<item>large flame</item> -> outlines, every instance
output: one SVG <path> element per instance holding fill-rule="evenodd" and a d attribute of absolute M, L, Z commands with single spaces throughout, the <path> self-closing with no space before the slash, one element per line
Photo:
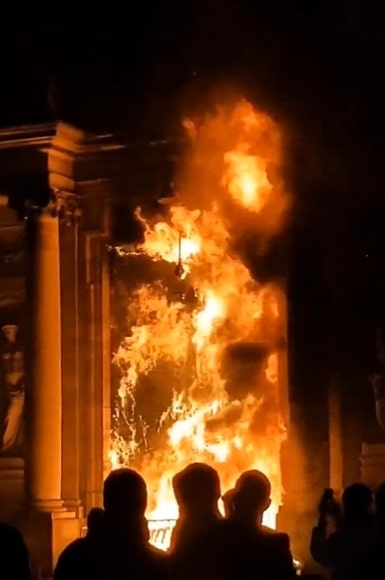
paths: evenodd
<path fill-rule="evenodd" d="M 284 336 L 281 289 L 272 284 L 264 286 L 257 282 L 234 249 L 234 243 L 248 230 L 262 232 L 263 244 L 279 230 L 287 201 L 279 177 L 281 150 L 279 130 L 271 119 L 255 110 L 249 103 L 243 101 L 231 108 L 224 108 L 199 123 L 189 120 L 185 125 L 193 143 L 179 174 L 180 192 L 166 219 L 153 222 L 145 218 L 139 209 L 137 214 L 144 227 L 144 242 L 137 250 L 153 261 L 172 263 L 176 273 L 183 280 L 180 293 L 172 298 L 164 280 L 140 286 L 130 297 L 128 312 L 131 330 L 114 356 L 114 361 L 122 370 L 117 415 L 126 427 L 124 432 L 118 425 L 112 437 L 111 466 L 136 465 L 148 482 L 150 502 L 148 518 L 155 521 L 176 519 L 178 514 L 171 483 L 174 474 L 192 461 L 205 461 L 219 470 L 224 491 L 232 486 L 240 473 L 248 469 L 261 469 L 272 481 L 272 503 L 265 515 L 265 523 L 274 528 L 283 492 L 281 479 L 280 450 L 285 431 L 279 408 L 279 382 L 278 347 Z M 150 423 L 136 407 L 140 381 L 162 365 L 174 369 L 181 379 L 170 385 L 170 399 L 165 408 Z M 156 397 L 158 387 L 155 383 L 146 397 Z"/>

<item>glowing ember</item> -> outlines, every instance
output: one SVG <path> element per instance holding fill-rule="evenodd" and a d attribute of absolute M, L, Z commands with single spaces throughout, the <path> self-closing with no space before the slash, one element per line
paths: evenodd
<path fill-rule="evenodd" d="M 262 247 L 254 247 L 256 253 L 266 246 L 266 240 L 278 232 L 286 202 L 278 178 L 271 182 L 268 174 L 277 176 L 281 157 L 279 132 L 271 119 L 255 111 L 249 103 L 241 102 L 235 108 L 222 109 L 201 123 L 188 121 L 185 125 L 192 140 L 192 150 L 181 169 L 178 203 L 170 208 L 166 219 L 151 221 L 139 210 L 137 214 L 144 227 L 145 240 L 135 253 L 162 264 L 183 265 L 183 276 L 174 284 L 181 284 L 179 295 L 170 297 L 170 289 L 164 279 L 138 287 L 129 297 L 128 319 L 132 331 L 122 342 L 113 360 L 122 371 L 110 459 L 111 468 L 130 464 L 141 471 L 149 487 L 149 517 L 152 541 L 164 550 L 168 545 L 172 528 L 178 513 L 171 485 L 172 476 L 190 462 L 201 461 L 211 464 L 219 471 L 224 491 L 232 486 L 240 473 L 248 469 L 261 469 L 272 481 L 272 504 L 265 516 L 265 524 L 274 528 L 283 492 L 281 479 L 280 450 L 286 432 L 280 415 L 278 386 L 280 374 L 278 351 L 285 333 L 282 323 L 282 290 L 274 285 L 263 286 L 256 281 L 234 248 L 246 231 L 256 230 L 263 235 Z M 170 377 L 166 382 L 159 379 L 160 375 Z M 144 400 L 151 409 L 146 415 Z"/>

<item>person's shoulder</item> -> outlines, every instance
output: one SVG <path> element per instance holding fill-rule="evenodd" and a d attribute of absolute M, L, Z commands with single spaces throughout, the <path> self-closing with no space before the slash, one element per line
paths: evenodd
<path fill-rule="evenodd" d="M 220 520 L 213 525 L 201 538 L 202 550 L 206 552 L 210 550 L 215 550 L 221 552 L 228 550 L 231 551 L 238 550 L 250 544 L 253 540 L 253 534 L 254 530 L 240 522 L 233 520 Z"/>
<path fill-rule="evenodd" d="M 87 538 L 78 538 L 69 543 L 63 551 L 63 553 L 65 552 L 84 549 L 87 544 L 88 544 Z"/>
<path fill-rule="evenodd" d="M 220 532 L 228 529 L 233 526 L 232 525 L 232 521 L 225 519 L 220 518 L 214 521 L 209 525 L 207 529 L 211 532 L 215 533 L 216 532 Z"/>
<path fill-rule="evenodd" d="M 17 536 L 21 536 L 21 534 L 17 528 L 15 526 L 4 521 L 0 521 L 0 533 L 5 534 Z"/>
<path fill-rule="evenodd" d="M 289 537 L 287 533 L 275 530 L 266 526 L 261 526 L 260 529 L 261 533 L 268 537 L 279 539 L 288 539 Z"/>
<path fill-rule="evenodd" d="M 200 539 L 200 544 L 205 544 L 208 542 L 216 541 L 220 541 L 230 535 L 234 534 L 234 529 L 237 527 L 235 523 L 229 520 L 222 519 L 218 519 L 218 520 L 209 525 L 206 530 L 202 535 Z"/>
<path fill-rule="evenodd" d="M 2 521 L 0 521 L 0 533 L 5 534 L 12 534 L 18 531 L 16 527 L 11 525 L 6 522 Z"/>
<path fill-rule="evenodd" d="M 290 545 L 290 539 L 288 533 L 278 531 L 262 526 L 260 532 L 267 541 L 272 544 L 281 546 L 289 549 Z"/>
<path fill-rule="evenodd" d="M 59 560 L 69 559 L 73 557 L 76 557 L 84 551 L 85 551 L 88 543 L 86 538 L 77 538 L 67 545 L 61 553 L 59 557 Z"/>
<path fill-rule="evenodd" d="M 79 577 L 83 570 L 83 569 L 88 567 L 89 562 L 87 546 L 88 542 L 86 538 L 80 538 L 76 539 L 66 546 L 59 556 L 54 573 L 54 579 L 59 580 L 71 578 L 75 579 Z"/>
<path fill-rule="evenodd" d="M 143 564 L 144 568 L 147 572 L 148 578 L 156 577 L 159 580 L 167 580 L 170 575 L 170 555 L 166 552 L 149 544 L 148 544 L 144 554 L 138 558 Z"/>
<path fill-rule="evenodd" d="M 147 548 L 150 555 L 152 557 L 156 560 L 158 560 L 162 562 L 168 560 L 168 553 L 156 547 L 149 543 Z"/>
<path fill-rule="evenodd" d="M 0 543 L 4 544 L 4 543 L 8 544 L 10 543 L 15 544 L 24 545 L 24 542 L 22 534 L 18 529 L 18 528 L 4 521 L 0 521 Z"/>
<path fill-rule="evenodd" d="M 162 570 L 168 567 L 170 559 L 170 555 L 169 553 L 154 546 L 150 544 L 148 544 L 145 551 L 144 557 L 147 562 L 159 569 Z"/>

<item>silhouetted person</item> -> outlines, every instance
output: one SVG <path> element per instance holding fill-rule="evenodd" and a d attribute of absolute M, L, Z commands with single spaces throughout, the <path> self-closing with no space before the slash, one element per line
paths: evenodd
<path fill-rule="evenodd" d="M 0 578 L 3 580 L 31 580 L 31 571 L 29 554 L 21 533 L 14 527 L 4 522 L 0 522 Z"/>
<path fill-rule="evenodd" d="M 377 580 L 385 578 L 385 482 L 380 485 L 375 495 L 375 500 L 377 527 L 377 535 L 375 543 L 373 547 L 366 558 L 358 569 L 356 574 L 353 580 Z"/>
<path fill-rule="evenodd" d="M 372 501 L 372 492 L 367 486 L 361 483 L 356 483 L 346 488 L 342 497 L 342 504 L 343 510 L 342 521 L 338 530 L 329 536 L 321 519 L 312 532 L 310 551 L 316 562 L 332 570 L 332 580 L 352 580 L 357 570 L 367 558 L 375 543 L 376 531 L 371 513 Z"/>
<path fill-rule="evenodd" d="M 89 513 L 87 519 L 87 537 L 93 541 L 99 541 L 103 534 L 104 530 L 105 517 L 105 513 L 104 509 L 100 508 L 92 508 Z"/>
<path fill-rule="evenodd" d="M 342 517 L 341 508 L 337 500 L 335 499 L 334 490 L 328 487 L 324 492 L 319 503 L 318 510 L 319 514 L 318 527 L 325 530 L 326 537 L 340 529 L 342 521 Z"/>
<path fill-rule="evenodd" d="M 179 518 L 173 531 L 171 539 L 170 551 L 177 553 L 181 553 L 203 532 L 207 531 L 208 528 L 222 518 L 218 508 L 218 501 L 220 497 L 220 482 L 218 474 L 214 469 L 207 465 L 202 463 L 192 463 L 173 477 L 173 486 L 174 492 L 179 508 Z"/>
<path fill-rule="evenodd" d="M 243 529 L 243 533 L 248 535 L 248 550 L 245 550 L 245 567 L 253 568 L 261 577 L 272 578 L 283 580 L 295 578 L 296 574 L 290 549 L 290 540 L 287 534 L 275 531 L 262 525 L 263 514 L 269 507 L 271 503 L 271 485 L 269 479 L 261 472 L 257 470 L 249 470 L 240 475 L 236 483 L 232 501 L 233 511 L 230 520 L 237 524 L 241 524 L 238 533 Z"/>
<path fill-rule="evenodd" d="M 213 540 L 212 533 L 218 524 L 224 521 L 218 509 L 218 501 L 220 497 L 220 483 L 218 473 L 208 465 L 201 463 L 192 463 L 173 477 L 173 487 L 179 510 L 179 518 L 173 531 L 171 539 L 170 551 L 172 558 L 174 578 L 193 579 L 197 578 L 201 580 L 205 579 L 216 580 L 221 577 L 215 561 L 216 547 L 216 536 Z"/>
<path fill-rule="evenodd" d="M 229 520 L 232 516 L 234 512 L 234 501 L 235 489 L 230 489 L 222 496 L 222 500 L 224 508 L 225 518 Z"/>
<path fill-rule="evenodd" d="M 59 559 L 54 576 L 55 580 L 87 580 L 113 580 L 122 578 L 141 578 L 163 580 L 167 575 L 167 556 L 148 544 L 149 534 L 147 524 L 144 514 L 147 506 L 147 492 L 144 480 L 138 473 L 130 469 L 123 468 L 111 472 L 105 481 L 103 498 L 104 515 L 94 513 L 91 517 L 91 528 L 86 537 L 76 540 L 65 549 Z"/>
<path fill-rule="evenodd" d="M 379 531 L 379 535 L 385 539 L 385 481 L 379 487 L 376 492 L 375 497 L 376 518 L 378 525 Z"/>
<path fill-rule="evenodd" d="M 240 580 L 257 577 L 261 580 L 281 580 L 292 579 L 295 575 L 290 552 L 288 535 L 265 530 L 261 524 L 263 512 L 270 505 L 270 482 L 261 472 L 247 472 L 240 477 L 233 492 L 225 495 L 225 500 L 231 500 L 227 505 L 230 518 L 226 520 L 218 517 L 217 504 L 219 493 L 219 483 L 215 477 L 209 478 L 207 470 L 207 479 L 203 489 L 207 499 L 203 502 L 205 517 L 198 517 L 199 526 L 195 522 L 195 513 L 203 510 L 199 507 L 202 490 L 199 494 L 193 492 L 197 490 L 194 479 L 182 477 L 181 481 L 189 481 L 188 489 L 192 500 L 188 511 L 189 515 L 185 520 L 185 543 L 179 553 L 181 557 L 178 564 L 176 577 L 223 580 Z M 175 486 L 179 504 L 183 506 L 180 495 L 182 490 L 177 479 Z M 194 474 L 199 472 L 198 468 L 191 466 L 191 470 Z M 188 534 L 190 521 L 194 524 L 192 530 Z"/>
<path fill-rule="evenodd" d="M 243 472 L 236 482 L 233 498 L 233 518 L 238 521 L 258 527 L 262 526 L 263 513 L 268 509 L 271 503 L 271 485 L 269 479 L 261 472 L 257 470 Z"/>

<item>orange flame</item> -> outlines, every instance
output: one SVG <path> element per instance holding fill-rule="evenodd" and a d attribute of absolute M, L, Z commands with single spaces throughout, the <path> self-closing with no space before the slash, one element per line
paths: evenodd
<path fill-rule="evenodd" d="M 132 325 L 130 335 L 123 340 L 113 361 L 121 367 L 122 377 L 119 391 L 120 403 L 117 412 L 125 417 L 129 435 L 122 436 L 118 429 L 113 433 L 110 459 L 112 469 L 126 463 L 138 465 L 147 481 L 150 493 L 149 518 L 153 520 L 174 520 L 178 513 L 171 485 L 172 476 L 191 461 L 204 461 L 218 468 L 224 489 L 233 485 L 239 474 L 246 469 L 261 469 L 272 481 L 272 504 L 265 516 L 265 523 L 274 527 L 283 492 L 281 479 L 280 450 L 285 431 L 279 408 L 278 386 L 280 373 L 276 348 L 284 333 L 279 305 L 280 289 L 273 285 L 263 286 L 254 279 L 241 259 L 232 249 L 234 226 L 238 236 L 245 211 L 261 215 L 265 212 L 273 235 L 284 208 L 281 186 L 270 183 L 267 168 L 273 164 L 276 170 L 281 157 L 279 132 L 272 120 L 254 110 L 249 103 L 243 101 L 232 109 L 223 109 L 200 124 L 189 121 L 185 125 L 193 142 L 193 149 L 181 170 L 181 202 L 171 207 L 166 220 L 150 223 L 139 210 L 137 214 L 144 227 L 144 242 L 139 249 L 153 260 L 175 264 L 181 262 L 196 299 L 188 309 L 182 298 L 169 301 L 164 283 L 141 286 L 130 298 L 128 317 Z M 135 412 L 139 377 L 148 376 L 161 363 L 172 365 L 182 373 L 190 365 L 194 373 L 187 374 L 181 388 L 173 385 L 171 403 L 159 416 L 155 425 L 150 425 Z M 242 349 L 242 345 L 252 345 L 254 355 L 241 363 L 231 359 L 232 349 Z M 159 447 L 146 452 L 147 432 L 156 427 L 156 432 L 165 434 Z"/>
<path fill-rule="evenodd" d="M 225 161 L 227 168 L 223 181 L 233 198 L 249 209 L 254 211 L 259 212 L 268 201 L 268 196 L 272 188 L 267 178 L 266 171 L 266 162 L 259 158 L 248 154 L 239 149 L 225 154 Z"/>

